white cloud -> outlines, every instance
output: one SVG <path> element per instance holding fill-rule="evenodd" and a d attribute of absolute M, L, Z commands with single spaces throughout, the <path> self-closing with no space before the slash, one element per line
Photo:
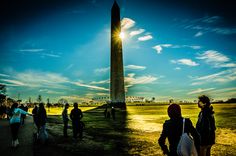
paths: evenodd
<path fill-rule="evenodd" d="M 207 64 L 211 65 L 215 68 L 224 68 L 222 67 L 229 68 L 236 67 L 236 63 L 230 62 L 231 60 L 230 58 L 221 53 L 217 51 L 212 50 L 208 50 L 201 54 L 198 54 L 198 57 L 196 57 L 197 59 L 204 60 Z"/>
<path fill-rule="evenodd" d="M 109 89 L 102 87 L 95 86 L 91 85 L 83 84 L 79 82 L 72 82 L 72 84 L 74 84 L 78 86 L 85 87 L 90 89 L 99 90 L 109 91 Z"/>
<path fill-rule="evenodd" d="M 175 70 L 181 70 L 181 68 L 180 67 L 176 67 Z"/>
<path fill-rule="evenodd" d="M 46 50 L 44 49 L 21 49 L 18 51 L 23 52 L 41 52 Z"/>
<path fill-rule="evenodd" d="M 234 81 L 236 80 L 236 68 L 232 68 L 232 69 L 225 70 L 217 73 L 204 76 L 198 77 L 190 77 L 194 82 L 190 85 L 200 85 L 208 83 L 216 83 L 214 82 L 221 83 L 225 83 L 229 82 Z"/>
<path fill-rule="evenodd" d="M 109 71 L 110 69 L 110 67 L 105 67 L 107 68 L 103 68 L 95 69 L 94 72 L 97 73 L 104 73 Z"/>
<path fill-rule="evenodd" d="M 110 80 L 108 78 L 107 80 L 97 81 L 93 81 L 89 84 L 105 84 L 110 83 Z"/>
<path fill-rule="evenodd" d="M 62 56 L 55 54 L 43 53 L 42 52 L 41 57 L 46 57 L 44 56 L 51 57 L 58 58 Z"/>
<path fill-rule="evenodd" d="M 195 37 L 199 37 L 203 35 L 204 34 L 200 31 L 198 32 L 193 36 Z"/>
<path fill-rule="evenodd" d="M 132 65 L 128 65 L 124 67 L 126 68 L 124 69 L 131 70 L 143 70 L 147 68 L 144 66 Z"/>
<path fill-rule="evenodd" d="M 178 60 L 171 60 L 171 63 L 180 64 L 190 66 L 198 66 L 199 64 L 195 62 L 190 59 L 180 59 Z"/>
<path fill-rule="evenodd" d="M 136 84 L 150 84 L 154 82 L 160 78 L 156 77 L 153 76 L 149 75 L 148 75 L 137 77 L 136 78 L 134 73 L 130 73 L 126 76 L 128 77 L 125 77 L 125 87 L 127 88 L 132 86 Z"/>
<path fill-rule="evenodd" d="M 71 64 L 67 66 L 65 70 L 67 70 L 71 69 L 74 65 L 75 64 Z"/>
<path fill-rule="evenodd" d="M 144 29 L 139 29 L 137 30 L 131 31 L 130 34 L 131 37 L 134 36 L 138 35 L 144 32 L 146 30 Z"/>
<path fill-rule="evenodd" d="M 40 89 L 39 92 L 44 92 L 48 94 L 64 94 L 64 92 L 60 92 L 47 89 Z"/>
<path fill-rule="evenodd" d="M 172 46 L 172 44 L 161 44 L 162 47 L 166 47 L 167 48 Z"/>
<path fill-rule="evenodd" d="M 200 89 L 197 89 L 186 94 L 190 95 L 193 94 L 198 94 L 209 91 L 216 89 L 214 88 L 210 88 L 204 89 L 198 88 Z"/>
<path fill-rule="evenodd" d="M 139 37 L 138 40 L 141 41 L 145 41 L 149 40 L 153 38 L 151 35 L 144 35 L 146 36 Z"/>
<path fill-rule="evenodd" d="M 161 54 L 162 48 L 160 45 L 155 45 L 157 46 L 151 47 L 156 50 L 158 54 Z"/>
<path fill-rule="evenodd" d="M 18 86 L 26 86 L 26 84 L 20 81 L 16 80 L 4 79 L 2 79 L 0 80 L 6 82 L 11 84 L 9 85 Z"/>
<path fill-rule="evenodd" d="M 0 72 L 0 77 L 10 77 L 10 76 L 6 74 L 1 74 Z"/>
<path fill-rule="evenodd" d="M 171 44 L 159 44 L 161 45 L 157 45 L 153 47 L 152 48 L 156 50 L 158 54 L 161 54 L 161 51 L 164 49 L 162 47 L 168 48 L 174 46 Z"/>
<path fill-rule="evenodd" d="M 121 26 L 123 30 L 126 30 L 134 26 L 135 25 L 135 21 L 129 18 L 123 18 L 121 22 Z"/>
<path fill-rule="evenodd" d="M 209 51 L 205 51 L 203 54 L 199 54 L 199 57 L 196 58 L 199 59 L 206 60 L 206 62 L 226 62 L 230 60 L 228 57 L 222 54 L 217 51 L 211 50 L 207 50 Z"/>

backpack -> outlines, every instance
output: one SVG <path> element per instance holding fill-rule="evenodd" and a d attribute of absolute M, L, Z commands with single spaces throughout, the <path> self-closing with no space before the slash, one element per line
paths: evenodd
<path fill-rule="evenodd" d="M 179 142 L 177 146 L 177 152 L 178 156 L 198 156 L 196 148 L 194 144 L 194 142 L 193 138 L 186 133 L 184 133 L 185 119 L 184 117 L 183 121 L 183 125 L 182 134 Z"/>

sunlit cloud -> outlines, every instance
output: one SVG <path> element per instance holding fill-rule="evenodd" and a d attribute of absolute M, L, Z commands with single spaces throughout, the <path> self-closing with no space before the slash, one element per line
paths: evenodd
<path fill-rule="evenodd" d="M 223 68 L 223 67 L 227 68 L 236 67 L 236 63 L 230 62 L 231 60 L 230 58 L 223 54 L 217 51 L 213 50 L 208 50 L 201 54 L 198 54 L 198 57 L 195 57 L 200 60 L 204 60 L 207 64 L 211 65 L 215 68 Z"/>
<path fill-rule="evenodd" d="M 146 30 L 144 29 L 140 29 L 132 31 L 131 31 L 129 35 L 132 37 L 133 36 L 139 35 L 140 34 L 144 32 Z"/>
<path fill-rule="evenodd" d="M 171 60 L 171 63 L 184 65 L 191 66 L 198 66 L 199 64 L 195 62 L 190 59 L 180 59 L 178 60 Z"/>
<path fill-rule="evenodd" d="M 65 96 L 60 96 L 60 99 L 64 99 L 68 101 L 69 103 L 80 102 L 82 101 L 87 102 L 91 100 L 91 98 L 81 97 L 77 95 L 67 95 Z"/>
<path fill-rule="evenodd" d="M 199 77 L 190 77 L 194 82 L 191 83 L 191 85 L 202 85 L 208 83 L 216 83 L 214 82 L 221 83 L 225 83 L 229 82 L 234 81 L 236 80 L 236 68 L 232 68 L 232 69 L 225 70 L 217 73 L 212 74 Z"/>
<path fill-rule="evenodd" d="M 158 54 L 161 54 L 161 52 L 163 49 L 163 47 L 167 48 L 172 46 L 172 44 L 159 44 L 161 45 L 157 45 L 153 47 L 152 48 L 156 50 Z"/>
<path fill-rule="evenodd" d="M 73 82 L 71 83 L 81 87 L 85 87 L 90 89 L 99 90 L 109 91 L 109 89 L 102 87 L 95 86 L 93 85 L 89 85 L 78 82 Z"/>
<path fill-rule="evenodd" d="M 203 89 L 199 88 L 199 89 L 194 90 L 186 94 L 188 94 L 189 95 L 194 94 L 207 93 L 205 92 L 213 90 L 216 88 L 209 88 Z"/>
<path fill-rule="evenodd" d="M 193 36 L 195 37 L 199 37 L 203 35 L 204 34 L 200 31 L 198 32 Z"/>
<path fill-rule="evenodd" d="M 40 89 L 39 92 L 43 92 L 49 94 L 66 94 L 64 92 L 60 92 L 47 89 Z"/>
<path fill-rule="evenodd" d="M 150 35 L 144 35 L 146 36 L 139 37 L 138 40 L 140 41 L 144 41 L 151 40 L 153 37 Z"/>
<path fill-rule="evenodd" d="M 129 18 L 124 18 L 121 20 L 121 24 L 122 30 L 126 30 L 134 26 L 135 25 L 135 21 Z"/>
<path fill-rule="evenodd" d="M 144 66 L 132 65 L 128 65 L 124 67 L 126 68 L 124 69 L 129 70 L 143 70 L 147 68 Z"/>
<path fill-rule="evenodd" d="M 137 84 L 150 84 L 154 82 L 160 78 L 152 76 L 151 75 L 147 75 L 143 76 L 135 77 L 135 74 L 134 73 L 130 73 L 126 76 L 128 77 L 125 77 L 125 85 L 127 88 Z"/>
<path fill-rule="evenodd" d="M 0 79 L 1 81 L 6 82 L 11 84 L 9 85 L 18 86 L 26 86 L 26 84 L 22 82 L 17 80 L 5 79 Z"/>
<path fill-rule="evenodd" d="M 110 80 L 108 78 L 107 80 L 97 81 L 93 81 L 89 84 L 109 84 L 110 82 Z"/>
<path fill-rule="evenodd" d="M 162 48 L 160 45 L 155 45 L 157 46 L 151 47 L 157 51 L 157 54 L 161 54 Z"/>

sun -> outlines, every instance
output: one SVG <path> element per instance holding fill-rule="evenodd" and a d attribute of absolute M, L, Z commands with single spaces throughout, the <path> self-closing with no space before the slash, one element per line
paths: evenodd
<path fill-rule="evenodd" d="M 121 32 L 119 35 L 120 38 L 123 39 L 125 38 L 125 36 L 124 32 Z"/>

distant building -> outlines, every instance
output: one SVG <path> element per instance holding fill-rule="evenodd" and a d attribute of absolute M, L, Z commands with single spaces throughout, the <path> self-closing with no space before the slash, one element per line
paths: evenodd
<path fill-rule="evenodd" d="M 135 96 L 126 96 L 126 102 L 132 102 L 130 103 L 135 102 L 145 102 L 145 97 Z M 110 100 L 109 96 L 98 96 L 100 97 L 96 97 L 92 98 L 93 103 L 103 103 L 111 101 Z"/>

